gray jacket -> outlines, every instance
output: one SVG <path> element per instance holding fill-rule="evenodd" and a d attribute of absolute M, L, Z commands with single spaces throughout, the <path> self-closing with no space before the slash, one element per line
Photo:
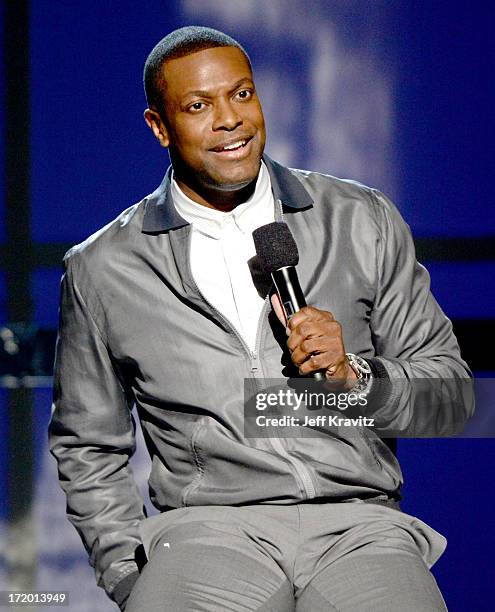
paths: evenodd
<path fill-rule="evenodd" d="M 60 323 L 55 372 L 54 407 L 50 428 L 50 448 L 58 462 L 61 485 L 67 494 L 69 519 L 80 533 L 101 586 L 114 598 L 117 584 L 136 571 L 135 550 L 141 542 L 139 527 L 146 514 L 128 463 L 135 447 L 132 407 L 135 403 L 153 465 L 149 483 L 152 502 L 160 511 L 191 505 L 291 504 L 307 500 L 398 499 L 402 478 L 396 458 L 377 436 L 358 436 L 345 440 L 323 436 L 281 439 L 274 446 L 269 439 L 243 437 L 243 379 L 286 377 L 289 372 L 284 330 L 271 314 L 267 298 L 259 326 L 255 353 L 250 349 L 229 322 L 202 297 L 192 277 L 189 256 L 191 226 L 179 216 L 170 200 L 170 170 L 157 190 L 66 254 L 62 285 Z M 276 203 L 276 216 L 288 224 L 301 253 L 298 274 L 308 303 L 333 313 L 342 326 L 346 350 L 370 359 L 376 374 L 393 378 L 469 378 L 449 322 L 430 293 L 428 273 L 416 262 L 411 234 L 394 205 L 378 192 L 359 184 L 316 173 L 288 169 L 265 157 Z M 402 390 L 385 397 L 377 413 L 400 411 Z M 437 408 L 432 397 L 427 409 L 434 414 Z M 468 414 L 472 407 L 465 401 L 461 408 Z"/>

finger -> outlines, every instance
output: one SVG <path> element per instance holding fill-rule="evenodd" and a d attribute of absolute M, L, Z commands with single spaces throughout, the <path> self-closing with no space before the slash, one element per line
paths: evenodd
<path fill-rule="evenodd" d="M 326 338 L 329 344 L 336 340 L 341 344 L 341 327 L 339 323 L 335 321 L 322 321 L 316 322 L 307 320 L 303 320 L 290 334 L 287 343 L 288 348 L 292 353 L 304 340 L 316 338 Z"/>
<path fill-rule="evenodd" d="M 274 311 L 277 317 L 282 324 L 286 327 L 287 325 L 287 320 L 283 306 L 277 293 L 274 293 L 271 297 L 271 303 Z"/>
<path fill-rule="evenodd" d="M 320 354 L 313 354 L 308 357 L 304 362 L 299 365 L 299 373 L 302 375 L 307 375 L 313 372 L 326 369 L 324 364 L 328 362 L 328 356 L 324 353 Z"/>
<path fill-rule="evenodd" d="M 299 366 L 299 371 L 302 375 L 306 375 L 312 372 L 319 370 L 324 371 L 327 380 L 340 382 L 345 381 L 346 375 L 346 370 L 344 361 L 334 353 L 330 352 L 331 353 L 322 353 L 311 356 Z"/>
<path fill-rule="evenodd" d="M 340 324 L 335 322 L 327 325 L 326 324 L 327 332 L 329 327 L 334 332 L 320 337 L 304 339 L 301 343 L 294 348 L 291 354 L 292 361 L 299 367 L 308 360 L 312 356 L 317 357 L 304 366 L 303 371 L 312 371 L 316 369 L 324 369 L 327 375 L 337 377 L 346 376 L 347 370 L 347 359 L 345 356 L 345 351 L 340 333 Z"/>
<path fill-rule="evenodd" d="M 321 338 L 312 338 L 310 339 L 305 339 L 298 345 L 294 349 L 291 354 L 291 358 L 294 364 L 298 366 L 304 362 L 309 357 L 314 354 L 325 352 L 328 347 L 326 342 Z"/>
<path fill-rule="evenodd" d="M 289 328 L 292 330 L 294 329 L 305 320 L 318 321 L 331 321 L 335 320 L 332 313 L 328 311 L 324 311 L 316 308 L 312 306 L 305 306 L 291 317 L 288 323 Z"/>

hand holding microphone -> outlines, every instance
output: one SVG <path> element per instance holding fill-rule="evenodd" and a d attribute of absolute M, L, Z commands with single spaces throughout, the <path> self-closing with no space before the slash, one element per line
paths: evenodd
<path fill-rule="evenodd" d="M 260 266 L 264 272 L 271 275 L 277 292 L 272 298 L 272 304 L 279 320 L 286 326 L 288 335 L 287 345 L 293 362 L 298 368 L 301 375 L 310 376 L 318 380 L 346 380 L 352 385 L 357 378 L 347 359 L 342 336 L 342 329 L 331 313 L 307 305 L 297 277 L 296 266 L 299 260 L 297 246 L 287 225 L 282 222 L 275 222 L 260 227 L 252 233 Z"/>

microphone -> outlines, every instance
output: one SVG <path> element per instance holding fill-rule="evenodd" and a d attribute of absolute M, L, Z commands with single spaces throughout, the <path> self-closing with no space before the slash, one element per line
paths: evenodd
<path fill-rule="evenodd" d="M 298 279 L 297 272 L 295 267 L 299 261 L 299 256 L 297 246 L 288 226 L 283 222 L 273 222 L 262 226 L 253 231 L 253 238 L 259 264 L 263 272 L 271 275 L 277 292 L 288 319 L 307 304 Z M 313 372 L 310 376 L 315 379 L 321 381 L 326 380 L 323 372 Z"/>

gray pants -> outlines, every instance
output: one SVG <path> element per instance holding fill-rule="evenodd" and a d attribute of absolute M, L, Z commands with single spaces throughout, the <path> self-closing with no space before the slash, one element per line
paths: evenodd
<path fill-rule="evenodd" d="M 148 560 L 128 600 L 126 612 L 244 611 L 303 612 L 335 611 L 346 612 L 413 612 L 446 610 L 444 602 L 429 568 L 443 552 L 446 543 L 443 537 L 420 520 L 392 508 L 357 501 L 352 503 L 280 505 L 258 505 L 239 507 L 216 506 L 181 508 L 143 521 L 141 532 Z"/>

